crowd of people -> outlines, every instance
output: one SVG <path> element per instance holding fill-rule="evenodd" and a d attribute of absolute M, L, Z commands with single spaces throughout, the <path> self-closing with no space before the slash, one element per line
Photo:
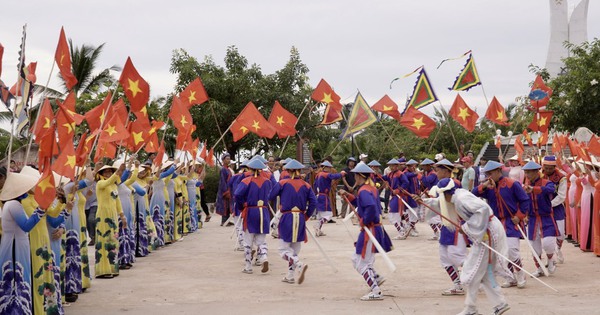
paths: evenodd
<path fill-rule="evenodd" d="M 146 257 L 153 251 L 183 239 L 186 234 L 196 232 L 210 217 L 208 207 L 203 197 L 205 172 L 203 163 L 170 160 L 155 167 L 150 160 L 142 163 L 131 157 L 126 160 L 117 160 L 110 164 L 97 163 L 84 169 L 77 169 L 75 181 L 56 176 L 56 197 L 48 209 L 41 209 L 34 197 L 35 187 L 41 177 L 39 171 L 31 166 L 25 166 L 19 171 L 0 168 L 0 193 L 2 230 L 0 244 L 0 265 L 2 269 L 2 278 L 0 282 L 0 314 L 64 314 L 65 307 L 77 300 L 79 295 L 91 287 L 93 279 L 108 279 L 118 276 L 121 270 L 130 269 L 139 258 Z M 94 269 L 90 268 L 90 255 L 94 255 Z"/>

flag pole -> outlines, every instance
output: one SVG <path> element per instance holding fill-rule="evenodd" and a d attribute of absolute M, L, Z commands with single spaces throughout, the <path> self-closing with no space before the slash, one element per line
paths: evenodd
<path fill-rule="evenodd" d="M 96 137 L 91 147 L 88 156 L 88 160 L 91 156 L 93 151 L 98 143 L 98 141 L 101 135 L 101 133 L 104 127 L 105 122 L 107 121 L 106 116 L 110 108 L 113 104 L 114 99 L 117 93 L 119 80 L 115 80 L 115 83 L 114 92 L 111 96 L 111 98 L 107 107 L 104 111 L 103 114 L 104 119 L 101 122 L 101 124 L 99 128 L 100 132 Z"/>
<path fill-rule="evenodd" d="M 221 140 L 223 140 L 224 145 L 226 149 L 226 147 L 225 143 L 223 139 L 226 133 L 230 130 L 232 126 L 235 122 L 236 121 L 234 118 L 234 120 L 225 131 L 225 133 L 222 133 L 221 136 L 215 143 L 212 147 L 211 149 L 214 150 Z"/>
<path fill-rule="evenodd" d="M 401 150 L 395 141 L 392 136 L 388 131 L 381 121 L 382 120 L 378 120 L 381 125 L 383 129 L 387 135 L 392 141 L 397 150 L 401 151 Z"/>
<path fill-rule="evenodd" d="M 17 83 L 16 88 L 17 96 L 21 89 L 21 83 L 22 81 L 21 72 L 24 66 L 23 64 L 24 60 L 25 48 L 25 36 L 27 24 L 23 25 L 23 34 L 20 58 L 19 62 L 18 71 Z M 7 159 L 7 171 L 10 171 L 10 164 L 12 152 L 12 147 L 14 135 L 13 136 L 14 128 L 14 124 L 16 117 L 17 98 L 15 97 L 14 102 L 15 100 L 15 110 L 12 111 L 12 115 L 10 131 L 10 136 L 8 148 Z M 20 96 L 23 97 L 23 95 Z"/>
<path fill-rule="evenodd" d="M 438 103 L 440 104 L 440 108 L 444 117 L 445 121 L 445 123 L 450 131 L 453 141 L 454 142 L 457 149 L 457 152 L 460 153 L 460 149 L 458 145 L 457 141 L 452 128 L 450 124 L 449 117 L 448 113 L 445 110 L 440 100 L 438 98 Z"/>
<path fill-rule="evenodd" d="M 308 105 L 312 103 L 312 99 L 309 99 L 306 103 L 296 120 L 296 122 L 294 125 L 294 130 L 296 126 L 297 126 L 298 122 L 302 116 L 308 106 Z M 290 136 L 287 136 L 283 146 L 281 150 L 280 156 L 282 155 L 287 144 L 290 138 Z M 312 106 L 311 107 L 312 109 Z"/>

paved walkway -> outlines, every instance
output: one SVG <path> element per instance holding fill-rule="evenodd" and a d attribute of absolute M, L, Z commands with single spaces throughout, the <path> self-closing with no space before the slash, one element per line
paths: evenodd
<path fill-rule="evenodd" d="M 318 239 L 337 266 L 339 272 L 333 273 L 311 239 L 302 247 L 301 257 L 309 266 L 304 284 L 293 285 L 280 282 L 288 266 L 277 254 L 278 241 L 268 236 L 271 271 L 263 275 L 256 267 L 254 275 L 243 274 L 243 253 L 233 251 L 234 242 L 230 238 L 232 227 L 219 227 L 217 216 L 202 229 L 181 241 L 156 251 L 144 258 L 139 258 L 131 270 L 122 271 L 119 277 L 112 279 L 94 279 L 91 289 L 80 295 L 79 300 L 66 309 L 67 314 L 232 314 L 241 312 L 247 314 L 456 314 L 462 310 L 464 296 L 444 297 L 440 293 L 451 285 L 449 278 L 439 263 L 437 242 L 426 240 L 432 233 L 429 227 L 422 223 L 417 224 L 422 236 L 402 241 L 394 241 L 395 249 L 389 254 L 399 269 L 391 275 L 381 258 L 377 258 L 376 269 L 388 279 L 382 287 L 385 297 L 384 301 L 363 302 L 358 299 L 368 291 L 367 285 L 352 267 L 350 259 L 353 248 L 353 241 L 358 231 L 358 226 L 349 226 L 349 232 L 341 222 L 325 225 L 323 231 L 328 235 Z M 508 314 L 600 314 L 600 259 L 589 253 L 584 253 L 565 242 L 566 263 L 558 266 L 556 274 L 551 278 L 542 278 L 561 292 L 556 294 L 530 278 L 525 289 L 510 288 L 504 291 L 512 309 Z M 492 307 L 483 293 L 479 295 L 480 312 L 487 315 Z M 532 259 L 528 256 L 525 260 L 527 270 L 534 271 Z M 385 228 L 392 237 L 397 235 L 390 225 Z M 528 253 L 525 242 L 521 242 L 523 253 Z"/>

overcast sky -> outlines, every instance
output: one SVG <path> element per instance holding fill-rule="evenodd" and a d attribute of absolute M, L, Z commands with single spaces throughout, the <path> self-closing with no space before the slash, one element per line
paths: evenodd
<path fill-rule="evenodd" d="M 303 61 L 310 69 L 309 77 L 314 87 L 322 77 L 328 81 L 345 102 L 352 101 L 358 88 L 371 105 L 386 93 L 402 105 L 415 84 L 416 76 L 397 81 L 390 91 L 389 84 L 392 79 L 410 72 L 420 65 L 425 65 L 435 91 L 448 109 L 457 93 L 448 90 L 466 60 L 447 62 L 440 70 L 435 69 L 442 59 L 459 56 L 469 50 L 473 50 L 476 64 L 488 98 L 496 95 L 502 104 L 507 105 L 517 97 L 528 93 L 528 83 L 535 78 L 528 70 L 528 64 L 544 66 L 549 42 L 549 0 L 511 0 L 493 1 L 471 0 L 396 0 L 368 1 L 346 0 L 192 1 L 117 0 L 91 1 L 12 1 L 4 6 L 0 31 L 0 41 L 5 47 L 2 78 L 9 86 L 16 81 L 17 53 L 23 24 L 27 23 L 27 61 L 38 61 L 37 76 L 39 84 L 45 84 L 51 67 L 61 25 L 76 45 L 106 43 L 98 68 L 116 65 L 123 66 L 128 55 L 140 73 L 150 83 L 152 96 L 165 95 L 173 91 L 175 78 L 169 71 L 172 50 L 181 47 L 200 60 L 210 54 L 221 65 L 227 46 L 234 44 L 251 63 L 258 63 L 267 74 L 282 68 L 288 59 L 291 46 L 297 46 Z M 600 4 L 592 0 L 589 8 L 588 35 L 590 40 L 600 35 L 600 12 Z M 481 87 L 462 94 L 466 101 L 482 115 L 486 109 Z M 49 85 L 58 89 L 58 81 L 54 77 Z"/>

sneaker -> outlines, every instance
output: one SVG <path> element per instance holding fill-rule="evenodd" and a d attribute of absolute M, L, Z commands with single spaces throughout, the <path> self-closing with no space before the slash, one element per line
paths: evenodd
<path fill-rule="evenodd" d="M 435 241 L 439 240 L 439 237 L 437 235 L 433 235 L 433 236 L 427 239 L 430 241 Z"/>
<path fill-rule="evenodd" d="M 524 271 L 520 271 L 516 273 L 517 287 L 521 289 L 525 287 L 527 282 L 526 275 Z"/>
<path fill-rule="evenodd" d="M 247 267 L 243 269 L 242 272 L 248 274 L 252 274 L 253 272 L 252 268 L 249 268 Z"/>
<path fill-rule="evenodd" d="M 397 240 L 406 240 L 408 236 L 406 233 L 402 232 L 401 233 L 392 239 Z"/>
<path fill-rule="evenodd" d="M 266 261 L 262 262 L 262 267 L 261 272 L 264 273 L 268 272 L 269 268 L 269 262 L 265 260 Z"/>
<path fill-rule="evenodd" d="M 537 278 L 541 276 L 544 276 L 543 270 L 540 268 L 538 268 L 533 274 L 532 272 L 533 277 L 536 277 Z"/>
<path fill-rule="evenodd" d="M 410 233 L 410 236 L 413 237 L 418 237 L 419 235 L 418 231 L 416 229 L 412 229 Z"/>
<path fill-rule="evenodd" d="M 464 289 L 460 286 L 453 286 L 455 287 L 446 290 L 442 292 L 443 297 L 444 296 L 462 295 L 466 294 L 465 293 Z"/>
<path fill-rule="evenodd" d="M 320 229 L 316 228 L 315 229 L 315 233 L 314 233 L 316 237 L 319 237 L 321 232 Z"/>
<path fill-rule="evenodd" d="M 291 278 L 292 279 L 285 277 L 282 280 L 282 282 L 286 283 L 293 284 L 295 283 L 295 279 Z"/>
<path fill-rule="evenodd" d="M 548 264 L 548 270 L 549 274 L 554 274 L 556 270 L 556 262 L 555 264 L 554 260 L 550 260 Z"/>
<path fill-rule="evenodd" d="M 332 219 L 331 219 L 326 223 L 336 223 L 336 221 L 335 221 Z"/>
<path fill-rule="evenodd" d="M 371 292 L 361 297 L 362 302 L 363 301 L 370 301 L 383 300 L 383 296 L 381 292 Z"/>
<path fill-rule="evenodd" d="M 564 257 L 562 252 L 559 248 L 556 253 L 557 263 L 562 264 L 564 263 Z"/>
<path fill-rule="evenodd" d="M 386 279 L 386 278 L 378 274 L 376 276 L 376 281 L 378 285 L 379 286 L 380 286 L 385 283 Z"/>
<path fill-rule="evenodd" d="M 327 235 L 320 230 L 318 230 L 318 232 L 317 236 L 325 236 Z"/>
<path fill-rule="evenodd" d="M 299 274 L 298 283 L 299 285 L 303 283 L 305 278 L 305 274 L 308 267 L 305 263 L 304 265 L 303 265 L 299 267 L 300 271 Z"/>
<path fill-rule="evenodd" d="M 503 303 L 503 304 L 497 306 L 493 308 L 493 310 L 492 315 L 498 315 L 503 314 L 510 309 L 510 307 L 507 303 Z"/>
<path fill-rule="evenodd" d="M 518 285 L 517 281 L 507 281 L 501 284 L 502 289 L 503 288 L 508 288 L 513 287 Z"/>

